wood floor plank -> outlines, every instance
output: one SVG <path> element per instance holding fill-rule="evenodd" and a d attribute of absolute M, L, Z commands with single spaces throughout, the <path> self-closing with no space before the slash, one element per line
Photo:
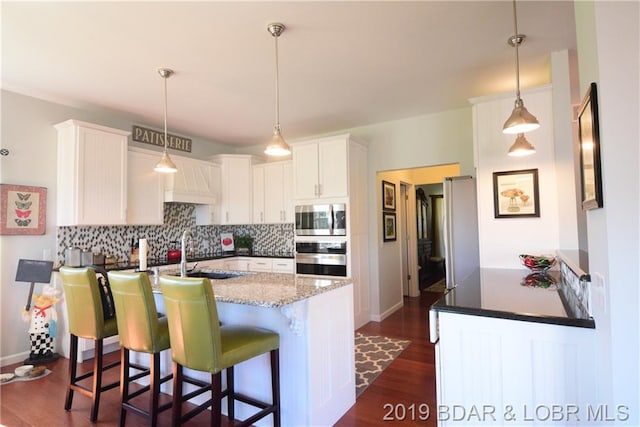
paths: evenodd
<path fill-rule="evenodd" d="M 337 427 L 368 426 L 436 426 L 433 414 L 426 420 L 420 418 L 419 405 L 427 405 L 434 414 L 436 409 L 434 351 L 433 346 L 428 339 L 428 308 L 441 295 L 433 292 L 423 292 L 421 297 L 404 299 L 404 307 L 381 322 L 370 322 L 359 329 L 360 333 L 410 340 L 411 344 L 380 375 L 362 394 L 353 407 L 336 423 Z M 11 427 L 51 426 L 62 427 L 84 427 L 90 425 L 89 418 L 90 403 L 88 398 L 76 392 L 71 412 L 64 411 L 65 388 L 68 369 L 68 359 L 61 358 L 47 366 L 53 373 L 35 381 L 15 382 L 0 386 L 0 424 Z M 117 388 L 103 393 L 96 427 L 117 426 L 119 413 L 119 392 Z M 194 417 L 187 425 L 194 427 L 209 426 L 209 411 Z M 146 420 L 134 414 L 128 414 L 127 427 L 148 426 Z M 166 411 L 159 416 L 159 426 L 170 426 L 170 411 Z M 105 374 L 105 382 L 118 378 L 118 368 Z M 119 351 L 105 356 L 106 363 L 118 359 Z M 82 364 L 82 371 L 91 370 L 91 361 Z M 12 372 L 16 365 L 2 367 L 2 372 Z"/>

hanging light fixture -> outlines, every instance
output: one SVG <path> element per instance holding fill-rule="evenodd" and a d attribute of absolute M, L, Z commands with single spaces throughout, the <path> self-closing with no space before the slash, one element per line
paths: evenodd
<path fill-rule="evenodd" d="M 513 1 L 514 35 L 508 39 L 508 44 L 515 47 L 516 81 L 516 95 L 515 106 L 511 115 L 506 121 L 503 126 L 503 133 L 508 134 L 518 134 L 538 129 L 540 125 L 536 117 L 531 114 L 526 108 L 520 96 L 519 61 L 518 46 L 525 41 L 526 36 L 522 34 L 518 34 L 517 25 L 516 0 Z"/>
<path fill-rule="evenodd" d="M 289 155 L 291 151 L 289 146 L 282 137 L 279 119 L 279 78 L 278 55 L 278 38 L 286 28 L 283 23 L 270 23 L 267 27 L 268 32 L 275 38 L 275 53 L 276 87 L 276 122 L 273 129 L 273 135 L 266 148 L 264 153 L 271 156 L 284 156 Z"/>
<path fill-rule="evenodd" d="M 514 143 L 510 148 L 507 155 L 517 157 L 521 156 L 525 156 L 533 154 L 536 152 L 535 148 L 525 137 L 523 133 L 519 133 Z"/>
<path fill-rule="evenodd" d="M 155 172 L 168 173 L 173 173 L 177 172 L 177 168 L 170 158 L 168 152 L 168 144 L 167 121 L 167 80 L 174 72 L 173 70 L 166 68 L 160 68 L 157 70 L 164 82 L 164 150 L 160 161 L 156 165 L 154 169 Z"/>

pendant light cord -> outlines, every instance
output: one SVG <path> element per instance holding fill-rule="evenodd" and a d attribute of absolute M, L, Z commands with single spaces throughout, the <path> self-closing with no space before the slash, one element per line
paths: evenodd
<path fill-rule="evenodd" d="M 280 127 L 279 118 L 279 71 L 278 48 L 278 40 L 279 36 L 275 35 L 275 59 L 276 81 L 276 126 L 279 130 Z"/>
<path fill-rule="evenodd" d="M 168 137 L 166 136 L 168 135 L 167 130 L 167 76 L 163 76 L 164 86 L 164 151 L 167 152 Z"/>
<path fill-rule="evenodd" d="M 513 41 L 515 49 L 516 78 L 516 86 L 517 90 L 516 95 L 516 103 L 520 98 L 520 89 L 519 66 L 519 52 L 518 48 L 521 41 L 520 37 L 518 33 L 517 24 L 516 1 L 517 0 L 513 0 L 513 10 L 514 28 L 514 32 Z"/>

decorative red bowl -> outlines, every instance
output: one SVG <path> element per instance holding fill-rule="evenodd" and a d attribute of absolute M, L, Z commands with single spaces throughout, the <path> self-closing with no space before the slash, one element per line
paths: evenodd
<path fill-rule="evenodd" d="M 545 272 L 553 266 L 556 262 L 556 257 L 548 255 L 538 255 L 520 254 L 519 257 L 523 265 L 531 270 L 531 271 L 540 273 Z"/>

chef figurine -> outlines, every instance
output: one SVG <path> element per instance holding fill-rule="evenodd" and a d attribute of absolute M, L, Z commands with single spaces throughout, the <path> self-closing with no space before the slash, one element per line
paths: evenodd
<path fill-rule="evenodd" d="M 35 363 L 42 363 L 57 359 L 58 355 L 53 352 L 54 348 L 54 343 L 53 341 L 57 334 L 57 313 L 54 305 L 61 300 L 57 297 L 61 292 L 54 287 L 45 286 L 42 294 L 37 294 L 33 295 L 34 304 L 30 311 L 23 310 L 22 316 L 24 321 L 30 322 L 29 332 L 31 345 L 30 357 L 24 362 Z"/>

